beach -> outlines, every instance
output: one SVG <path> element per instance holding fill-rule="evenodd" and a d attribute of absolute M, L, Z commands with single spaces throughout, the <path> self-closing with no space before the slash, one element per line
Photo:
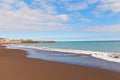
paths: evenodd
<path fill-rule="evenodd" d="M 0 76 L 0 80 L 120 80 L 120 72 L 114 72 L 105 70 L 101 70 L 99 69 L 86 67 L 80 66 L 69 64 L 62 63 L 49 61 L 39 59 L 35 59 L 29 58 L 26 57 L 27 53 L 26 51 L 15 49 L 7 49 L 3 46 L 0 46 Z"/>

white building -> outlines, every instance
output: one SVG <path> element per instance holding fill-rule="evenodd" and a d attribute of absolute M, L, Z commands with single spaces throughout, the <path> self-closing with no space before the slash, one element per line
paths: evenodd
<path fill-rule="evenodd" d="M 0 41 L 1 43 L 8 42 L 11 40 L 7 38 L 0 38 Z"/>

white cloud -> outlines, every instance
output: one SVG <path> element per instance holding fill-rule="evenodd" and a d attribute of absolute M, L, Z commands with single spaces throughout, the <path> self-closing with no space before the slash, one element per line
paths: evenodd
<path fill-rule="evenodd" d="M 101 4 L 97 6 L 97 9 L 100 9 L 104 11 L 111 10 L 111 11 L 116 13 L 120 13 L 120 0 L 100 0 L 101 2 Z"/>
<path fill-rule="evenodd" d="M 120 24 L 116 24 L 114 25 L 110 25 L 102 26 L 90 27 L 84 29 L 84 31 L 91 32 L 113 32 L 111 33 L 116 32 L 120 32 Z"/>
<path fill-rule="evenodd" d="M 52 6 L 48 4 L 46 3 L 48 2 L 43 1 L 37 2 L 37 4 L 34 0 L 33 4 L 34 2 L 34 6 L 35 4 L 40 5 L 40 7 L 36 9 L 34 9 L 30 8 L 28 4 L 27 4 L 22 0 L 21 1 L 17 0 L 3 0 L 0 4 L 1 8 L 0 9 L 0 28 L 1 32 L 3 30 L 17 30 L 30 31 L 28 30 L 33 31 L 31 30 L 36 31 L 47 31 L 56 30 L 60 30 L 64 31 L 64 29 L 68 28 L 69 30 L 70 26 L 66 24 L 62 24 L 62 22 L 70 20 L 69 19 L 67 14 L 58 14 L 55 9 L 54 6 Z M 48 24 L 51 22 L 53 24 Z M 10 5 L 13 4 L 15 5 Z"/>
<path fill-rule="evenodd" d="M 87 18 L 81 18 L 80 21 L 85 22 L 90 22 L 91 20 Z"/>
<path fill-rule="evenodd" d="M 68 15 L 64 14 L 60 14 L 62 15 L 58 15 L 57 18 L 64 21 L 68 21 Z"/>
<path fill-rule="evenodd" d="M 60 31 L 70 31 L 71 30 L 71 26 L 70 28 L 69 25 L 60 24 L 51 22 L 52 23 L 48 22 L 50 23 L 46 23 L 36 24 L 37 23 L 33 24 L 20 24 L 18 26 L 18 23 L 11 24 L 13 23 L 0 24 L 0 29 L 3 31 L 23 31 L 32 32 L 30 31 L 35 32 L 38 31 L 36 32 L 42 31 L 40 32 L 45 31 L 55 31 L 53 30 L 57 31 L 55 30 Z M 41 27 L 38 27 L 39 26 Z"/>
<path fill-rule="evenodd" d="M 66 9 L 69 11 L 83 10 L 89 8 L 89 6 L 94 5 L 95 5 L 96 12 L 101 11 L 103 11 L 100 13 L 104 12 L 108 11 L 108 10 L 113 12 L 114 13 L 120 13 L 120 0 L 82 0 L 84 1 L 78 0 L 77 3 L 72 3 L 68 0 L 67 1 L 61 0 L 65 3 L 62 4 L 65 4 Z"/>
<path fill-rule="evenodd" d="M 104 17 L 105 14 L 109 16 L 113 15 L 120 14 L 120 0 L 99 0 L 96 2 L 100 4 L 97 4 L 95 9 L 93 13 L 97 16 L 99 16 L 103 15 Z"/>
<path fill-rule="evenodd" d="M 65 29 L 71 30 L 71 29 L 70 25 L 66 24 L 62 24 L 65 23 L 71 19 L 72 21 L 70 22 L 75 21 L 90 22 L 91 20 L 84 16 L 79 12 L 77 11 L 80 10 L 86 9 L 91 5 L 95 5 L 93 4 L 100 3 L 95 6 L 95 7 L 97 10 L 98 12 L 98 10 L 106 12 L 108 10 L 112 11 L 114 13 L 120 13 L 120 0 L 82 0 L 84 1 L 78 0 L 78 1 L 74 3 L 70 2 L 73 0 L 32 0 L 34 1 L 30 4 L 29 5 L 24 2 L 24 0 L 0 0 L 0 30 L 21 30 L 25 31 L 31 30 L 38 31 L 61 30 L 63 31 Z M 64 9 L 63 13 L 61 10 L 61 14 L 55 9 L 58 9 L 55 5 L 51 4 L 50 3 L 54 2 L 60 5 L 59 8 L 61 7 Z M 67 12 L 65 15 L 64 11 L 66 11 L 66 10 L 71 12 L 71 13 L 67 14 Z M 75 12 L 80 14 L 80 16 L 74 13 Z M 71 15 L 72 12 L 73 10 L 73 15 Z M 100 30 L 102 31 L 101 27 Z M 35 7 L 36 6 L 38 7 Z"/>
<path fill-rule="evenodd" d="M 99 2 L 101 0 L 87 0 L 85 1 L 89 4 L 93 4 Z"/>
<path fill-rule="evenodd" d="M 68 6 L 67 8 L 69 11 L 78 10 L 86 9 L 88 6 L 88 4 L 84 1 L 85 2 L 72 3 L 68 3 L 67 7 Z"/>
<path fill-rule="evenodd" d="M 96 5 L 96 8 L 97 10 L 106 11 L 110 10 L 111 11 L 114 13 L 120 13 L 120 0 L 87 0 L 88 4 L 91 4 L 100 3 Z"/>

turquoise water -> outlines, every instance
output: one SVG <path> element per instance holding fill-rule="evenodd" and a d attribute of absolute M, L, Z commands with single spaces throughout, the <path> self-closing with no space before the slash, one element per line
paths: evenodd
<path fill-rule="evenodd" d="M 73 41 L 69 42 L 71 41 L 65 41 L 67 42 L 62 42 L 48 43 L 37 43 L 23 44 L 29 46 L 45 47 L 56 48 L 65 49 L 69 49 L 82 50 L 97 51 L 103 52 L 107 52 L 120 53 L 120 41 Z"/>

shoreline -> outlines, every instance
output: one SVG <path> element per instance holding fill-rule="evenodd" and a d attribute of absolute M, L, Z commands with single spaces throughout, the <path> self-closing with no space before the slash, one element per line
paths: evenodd
<path fill-rule="evenodd" d="M 62 63 L 76 65 L 80 66 L 84 66 L 94 68 L 105 70 L 117 72 L 120 72 L 120 58 L 114 58 L 110 57 L 112 58 L 108 57 L 110 56 L 110 54 L 101 52 L 95 52 L 79 50 L 63 49 L 65 50 L 61 49 L 57 49 L 56 47 L 56 49 L 45 47 L 38 47 L 32 46 L 16 45 L 4 45 L 9 49 L 18 49 L 22 50 L 27 51 L 28 55 L 26 55 L 26 57 L 36 59 L 40 59 L 50 61 Z M 116 61 L 111 61 L 114 60 Z"/>
<path fill-rule="evenodd" d="M 29 46 L 19 45 L 20 46 L 16 45 L 11 46 L 9 47 L 19 48 L 17 49 L 24 48 L 30 49 L 34 49 L 38 50 L 36 49 L 41 50 L 48 51 L 57 52 L 70 53 L 79 54 L 77 55 L 82 55 L 91 56 L 96 58 L 101 59 L 108 61 L 120 63 L 120 54 L 118 53 L 108 52 L 96 51 L 84 50 L 70 49 L 61 49 L 63 48 L 59 49 L 61 48 L 56 48 L 42 47 Z"/>
<path fill-rule="evenodd" d="M 101 70 L 99 69 L 86 67 L 80 66 L 69 64 L 61 63 L 57 62 L 49 61 L 38 59 L 28 58 L 26 57 L 27 53 L 26 51 L 15 49 L 7 49 L 4 47 L 0 45 L 0 61 L 1 65 L 0 68 L 0 79 L 3 80 L 120 80 L 120 72 L 114 72 L 105 70 Z"/>

